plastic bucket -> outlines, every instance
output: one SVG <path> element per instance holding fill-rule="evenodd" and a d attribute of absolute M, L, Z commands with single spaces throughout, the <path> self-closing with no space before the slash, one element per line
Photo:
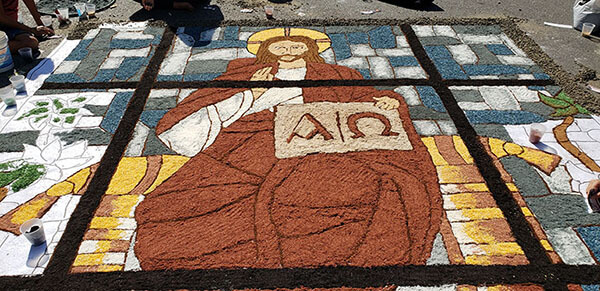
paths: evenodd
<path fill-rule="evenodd" d="M 14 66 L 10 51 L 8 45 L 8 38 L 6 34 L 4 32 L 0 31 L 0 73 L 8 71 L 13 69 Z"/>

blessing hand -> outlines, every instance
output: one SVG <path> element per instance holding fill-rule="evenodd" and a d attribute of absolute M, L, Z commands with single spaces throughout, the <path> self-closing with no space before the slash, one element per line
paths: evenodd
<path fill-rule="evenodd" d="M 400 103 L 397 99 L 391 98 L 387 96 L 383 96 L 381 97 L 374 97 L 372 98 L 376 100 L 376 102 L 375 106 L 381 109 L 386 110 L 394 110 L 400 107 Z"/>
<path fill-rule="evenodd" d="M 255 72 L 250 79 L 250 81 L 271 81 L 275 78 L 273 74 L 271 74 L 271 69 L 272 71 L 273 67 L 266 67 Z M 251 88 L 251 91 L 255 100 L 259 98 L 263 93 L 267 91 L 267 88 Z"/>

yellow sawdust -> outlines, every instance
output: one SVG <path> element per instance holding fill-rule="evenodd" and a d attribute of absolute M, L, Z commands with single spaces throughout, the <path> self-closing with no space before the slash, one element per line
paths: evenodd
<path fill-rule="evenodd" d="M 71 181 L 74 185 L 74 190 L 73 188 L 74 193 L 78 193 L 85 185 L 91 173 L 91 172 L 90 168 L 86 168 L 79 171 L 67 179 L 67 181 Z"/>
<path fill-rule="evenodd" d="M 472 220 L 483 220 L 488 219 L 503 218 L 503 216 L 502 211 L 498 208 L 482 208 L 480 209 L 466 209 L 462 210 L 462 215 Z"/>
<path fill-rule="evenodd" d="M 430 154 L 434 164 L 436 166 L 448 165 L 448 162 L 443 158 L 438 149 L 436 145 L 435 141 L 433 137 L 423 137 L 422 140 L 424 144 L 427 148 Z"/>
<path fill-rule="evenodd" d="M 473 159 L 468 150 L 465 144 L 462 139 L 458 136 L 452 136 L 454 144 L 455 147 L 460 156 L 464 159 L 467 164 L 473 164 Z"/>
<path fill-rule="evenodd" d="M 12 223 L 20 225 L 26 221 L 37 217 L 40 210 L 50 202 L 50 198 L 45 197 L 37 199 L 37 197 L 18 208 L 11 218 Z"/>
<path fill-rule="evenodd" d="M 481 226 L 478 222 L 468 222 L 463 225 L 463 230 L 467 236 L 468 236 L 474 241 L 479 244 L 495 244 L 498 242 L 496 238 L 493 234 L 493 230 L 486 227 Z"/>
<path fill-rule="evenodd" d="M 490 148 L 491 152 L 498 158 L 501 158 L 507 156 L 508 154 L 504 149 L 504 145 L 506 142 L 502 140 L 495 138 L 489 138 L 488 141 Z"/>
<path fill-rule="evenodd" d="M 554 250 L 550 243 L 548 242 L 550 241 L 543 239 L 545 240 L 540 240 L 540 242 L 546 251 L 554 251 Z"/>
<path fill-rule="evenodd" d="M 111 216 L 116 217 L 132 217 L 131 212 L 138 202 L 140 197 L 137 195 L 123 195 L 118 197 L 112 201 L 112 205 L 114 208 L 112 212 L 111 211 Z"/>
<path fill-rule="evenodd" d="M 125 239 L 127 236 L 127 232 L 123 230 L 110 229 L 106 234 L 104 237 L 105 239 L 110 240 L 118 240 Z"/>
<path fill-rule="evenodd" d="M 53 186 L 47 191 L 47 195 L 50 196 L 58 197 L 74 193 L 73 188 L 74 190 L 74 184 L 68 181 L 63 181 Z"/>
<path fill-rule="evenodd" d="M 457 166 L 447 165 L 445 166 L 440 166 L 436 167 L 437 173 L 440 180 L 440 183 L 445 184 L 452 183 L 460 184 L 468 182 L 468 176 L 463 172 L 464 168 L 463 166 Z"/>
<path fill-rule="evenodd" d="M 450 199 L 457 209 L 472 208 L 476 207 L 477 203 L 477 200 L 475 195 L 474 194 L 466 193 L 460 193 L 462 194 L 458 194 L 452 195 L 451 194 Z"/>
<path fill-rule="evenodd" d="M 524 149 L 519 145 L 512 143 L 508 142 L 504 144 L 504 150 L 510 155 L 518 155 L 522 153 Z"/>
<path fill-rule="evenodd" d="M 119 265 L 99 265 L 97 271 L 100 272 L 108 272 L 121 271 L 123 270 L 123 266 Z"/>
<path fill-rule="evenodd" d="M 533 216 L 532 212 L 526 207 L 521 207 L 521 211 L 522 211 L 524 215 L 528 217 Z"/>
<path fill-rule="evenodd" d="M 143 178 L 146 174 L 147 166 L 146 157 L 126 157 L 122 158 L 112 179 L 106 192 L 106 194 L 126 194 L 133 190 Z"/>
<path fill-rule="evenodd" d="M 90 228 L 93 229 L 112 229 L 116 228 L 119 224 L 119 222 L 118 218 L 112 217 L 95 217 L 91 220 L 93 221 L 90 223 Z"/>
<path fill-rule="evenodd" d="M 555 167 L 559 162 L 555 162 L 556 156 L 552 154 L 537 150 L 533 149 L 525 148 L 523 152 L 517 156 L 518 157 L 535 166 L 546 173 L 551 173 L 553 170 L 553 166 Z"/>
<path fill-rule="evenodd" d="M 95 253 L 104 253 L 109 251 L 111 246 L 111 241 L 105 240 L 101 240 L 103 241 L 97 241 Z"/>
<path fill-rule="evenodd" d="M 98 265 L 102 264 L 105 254 L 103 253 L 100 253 L 96 254 L 78 254 L 73 264 L 73 266 L 89 266 Z"/>
<path fill-rule="evenodd" d="M 164 155 L 162 158 L 162 165 L 157 177 L 151 186 L 143 194 L 147 194 L 151 192 L 177 171 L 180 167 L 184 165 L 190 158 L 184 156 Z"/>
<path fill-rule="evenodd" d="M 524 253 L 520 246 L 514 242 L 504 242 L 488 245 L 479 245 L 480 248 L 486 252 L 486 254 L 499 256 L 500 255 L 523 255 Z"/>
<path fill-rule="evenodd" d="M 472 255 L 465 257 L 465 263 L 471 265 L 490 265 L 491 263 L 490 257 L 486 256 Z"/>

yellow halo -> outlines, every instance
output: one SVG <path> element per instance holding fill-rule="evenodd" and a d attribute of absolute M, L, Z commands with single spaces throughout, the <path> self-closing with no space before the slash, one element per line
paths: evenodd
<path fill-rule="evenodd" d="M 305 36 L 314 39 L 319 49 L 319 53 L 323 52 L 331 46 L 331 41 L 325 33 L 310 29 L 300 28 L 274 28 L 272 29 L 268 29 L 261 31 L 255 33 L 250 36 L 247 42 L 247 49 L 251 54 L 256 54 L 262 42 L 274 37 L 285 36 Z"/>

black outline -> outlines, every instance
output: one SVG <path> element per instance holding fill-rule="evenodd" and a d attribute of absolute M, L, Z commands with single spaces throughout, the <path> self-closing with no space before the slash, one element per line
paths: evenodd
<path fill-rule="evenodd" d="M 173 39 L 175 29 L 171 27 L 164 32 L 162 40 L 139 82 L 85 83 L 81 84 L 59 83 L 45 83 L 41 89 L 136 89 L 119 126 L 101 161 L 97 173 L 104 173 L 94 177 L 88 189 L 74 212 L 43 276 L 21 277 L 0 277 L 0 289 L 115 289 L 170 289 L 179 288 L 202 289 L 233 289 L 256 288 L 264 289 L 304 287 L 372 287 L 389 285 L 408 286 L 412 285 L 435 286 L 442 284 L 462 284 L 481 285 L 531 283 L 543 285 L 547 290 L 566 290 L 566 283 L 583 284 L 597 284 L 600 280 L 600 265 L 586 266 L 575 266 L 560 264 L 551 264 L 543 248 L 530 229 L 526 220 L 494 166 L 491 159 L 478 140 L 478 136 L 449 90 L 448 86 L 518 85 L 537 86 L 554 85 L 554 80 L 443 80 L 409 25 L 422 24 L 462 24 L 499 25 L 506 32 L 507 27 L 514 34 L 522 34 L 511 19 L 437 19 L 385 20 L 358 20 L 346 21 L 312 20 L 289 22 L 257 21 L 250 26 L 351 25 L 400 25 L 417 58 L 429 76 L 427 80 L 398 79 L 386 80 L 336 81 L 302 81 L 252 82 L 230 81 L 186 82 L 154 82 Z M 266 87 L 369 86 L 397 86 L 414 85 L 432 86 L 440 96 L 448 112 L 509 223 L 517 240 L 530 261 L 528 266 L 479 266 L 457 265 L 429 266 L 402 266 L 367 268 L 343 267 L 326 267 L 311 269 L 285 269 L 181 270 L 97 273 L 69 273 L 80 243 L 121 157 L 125 150 L 151 89 L 222 87 L 246 88 L 255 86 Z M 224 21 L 215 23 L 202 23 L 205 26 L 241 25 L 236 21 Z M 188 26 L 198 26 L 198 23 L 182 24 Z"/>

